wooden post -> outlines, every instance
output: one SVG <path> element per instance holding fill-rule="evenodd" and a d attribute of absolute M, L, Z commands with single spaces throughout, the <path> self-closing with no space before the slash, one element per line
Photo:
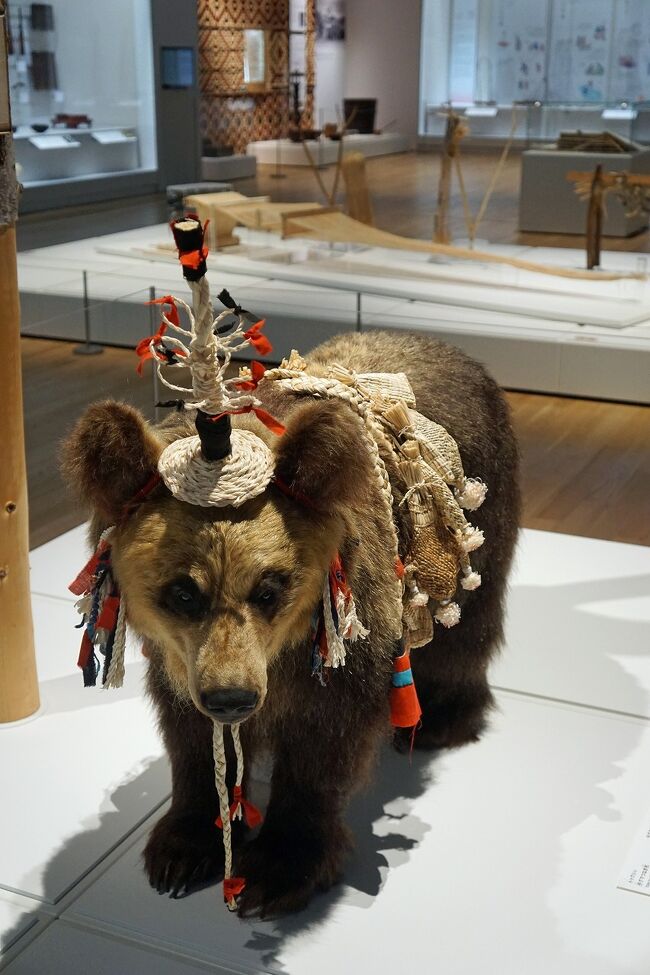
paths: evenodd
<path fill-rule="evenodd" d="M 586 240 L 587 262 L 587 268 L 590 270 L 600 265 L 604 187 L 602 165 L 599 164 L 595 169 L 592 181 L 587 216 Z"/>
<path fill-rule="evenodd" d="M 453 161 L 458 152 L 461 139 L 467 134 L 468 130 L 456 113 L 450 109 L 446 114 L 446 125 L 441 158 L 441 167 L 438 188 L 437 208 L 434 217 L 434 232 L 433 239 L 435 243 L 448 244 L 450 240 L 449 223 L 449 202 Z"/>
<path fill-rule="evenodd" d="M 346 192 L 347 212 L 352 218 L 370 226 L 374 226 L 374 220 L 370 196 L 368 188 L 365 165 L 365 158 L 362 153 L 356 152 L 345 156 L 342 163 L 342 169 Z"/>
<path fill-rule="evenodd" d="M 29 549 L 27 487 L 24 442 L 22 388 L 20 353 L 20 316 L 17 279 L 15 229 L 18 193 L 15 171 L 11 130 L 0 135 L 0 308 L 2 312 L 0 327 L 2 350 L 0 357 L 0 386 L 3 398 L 3 433 L 0 444 L 0 723 L 19 720 L 32 714 L 40 707 L 34 648 L 29 581 Z M 0 15 L 0 48 L 6 51 L 5 17 Z M 0 3 L 0 14 L 4 14 L 4 5 Z M 0 73 L 4 59 L 0 56 Z M 0 99 L 3 87 L 0 81 Z"/>

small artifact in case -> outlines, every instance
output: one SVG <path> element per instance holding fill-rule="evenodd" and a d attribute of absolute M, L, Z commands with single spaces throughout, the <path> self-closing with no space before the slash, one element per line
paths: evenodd
<path fill-rule="evenodd" d="M 75 129 L 81 126 L 91 127 L 92 123 L 92 119 L 85 114 L 74 114 L 58 113 L 53 119 L 51 124 L 55 127 L 62 127 L 71 129 Z"/>
<path fill-rule="evenodd" d="M 31 77 L 32 81 L 32 86 L 35 91 L 53 90 L 58 87 L 56 63 L 54 53 L 50 51 L 32 51 Z"/>
<path fill-rule="evenodd" d="M 30 13 L 31 28 L 35 31 L 50 31 L 54 30 L 54 13 L 53 8 L 50 4 L 36 3 L 32 3 Z"/>

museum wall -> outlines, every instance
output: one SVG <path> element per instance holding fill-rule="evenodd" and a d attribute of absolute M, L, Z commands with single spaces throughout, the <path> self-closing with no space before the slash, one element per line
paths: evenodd
<path fill-rule="evenodd" d="M 420 38 L 420 0 L 347 0 L 346 10 L 345 97 L 373 97 L 377 99 L 377 125 L 381 127 L 394 120 L 389 130 L 402 133 L 416 141 L 418 126 Z"/>
<path fill-rule="evenodd" d="M 288 48 L 288 0 L 198 0 L 200 109 L 201 133 L 204 140 L 216 146 L 232 146 L 235 152 L 244 152 L 248 142 L 285 136 L 288 123 L 287 82 Z M 244 34 L 245 29 L 263 29 L 268 31 L 269 91 L 258 94 L 243 93 L 243 68 Z"/>

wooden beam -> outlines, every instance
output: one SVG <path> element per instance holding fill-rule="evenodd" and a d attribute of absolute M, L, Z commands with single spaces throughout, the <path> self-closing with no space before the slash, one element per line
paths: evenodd
<path fill-rule="evenodd" d="M 15 224 L 17 209 L 17 190 L 11 134 L 0 135 L 0 293 L 2 354 L 0 358 L 0 385 L 3 401 L 3 432 L 0 445 L 0 723 L 15 721 L 33 714 L 40 706 L 35 659 L 29 578 L 28 505 L 23 420 L 23 407 L 20 350 L 20 313 L 17 278 Z M 58 437 L 61 431 L 51 430 L 51 436 Z M 4 24 L 0 17 L 0 30 Z"/>
<path fill-rule="evenodd" d="M 350 216 L 362 223 L 374 227 L 374 220 L 371 201 L 368 187 L 365 163 L 365 157 L 359 151 L 345 155 L 342 162 L 342 172 L 345 185 L 347 209 Z"/>

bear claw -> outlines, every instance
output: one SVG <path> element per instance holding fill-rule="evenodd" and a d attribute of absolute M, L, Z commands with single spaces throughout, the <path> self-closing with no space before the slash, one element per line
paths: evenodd
<path fill-rule="evenodd" d="M 145 871 L 152 887 L 161 895 L 166 894 L 175 899 L 185 896 L 209 882 L 213 882 L 223 877 L 224 863 L 223 848 L 211 817 L 193 812 L 177 813 L 170 810 L 153 828 L 143 854 Z"/>

